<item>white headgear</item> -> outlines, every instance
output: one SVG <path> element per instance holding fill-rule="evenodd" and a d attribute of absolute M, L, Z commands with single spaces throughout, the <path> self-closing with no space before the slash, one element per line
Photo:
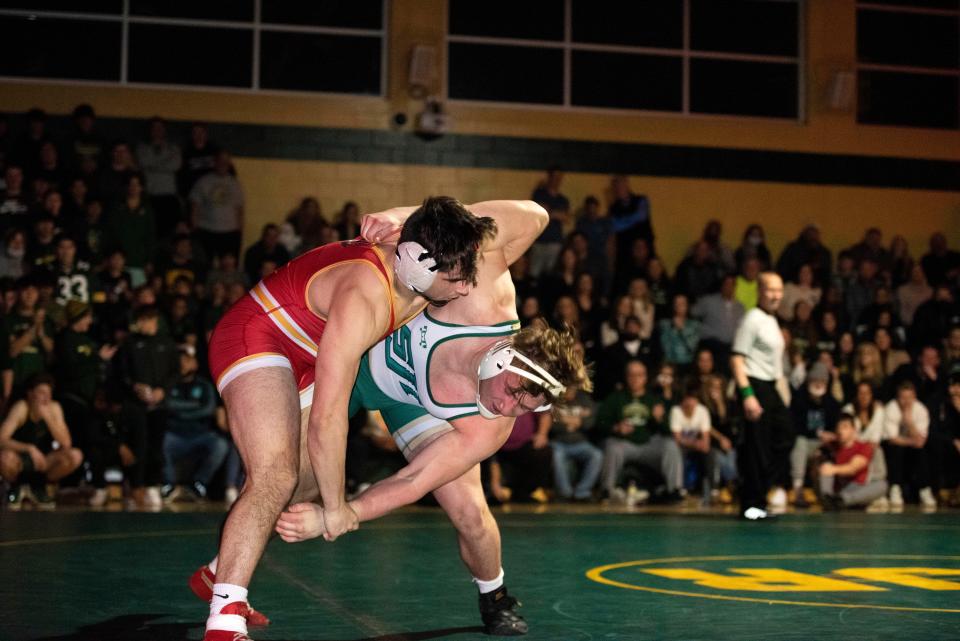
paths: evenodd
<path fill-rule="evenodd" d="M 431 286 L 437 276 L 437 263 L 427 250 L 420 243 L 413 241 L 399 243 L 396 249 L 395 262 L 395 272 L 400 282 L 414 292 L 422 293 Z"/>
<path fill-rule="evenodd" d="M 476 399 L 479 412 L 485 419 L 492 419 L 500 416 L 485 407 L 480 400 L 480 381 L 494 377 L 505 371 L 511 371 L 543 387 L 550 395 L 557 397 L 564 393 L 566 388 L 552 375 L 525 355 L 514 349 L 509 341 L 503 341 L 492 346 L 482 360 L 478 368 L 478 379 Z M 511 363 L 515 358 L 532 368 L 533 372 L 515 366 Z M 535 413 L 551 409 L 552 405 L 548 403 L 535 409 Z"/>

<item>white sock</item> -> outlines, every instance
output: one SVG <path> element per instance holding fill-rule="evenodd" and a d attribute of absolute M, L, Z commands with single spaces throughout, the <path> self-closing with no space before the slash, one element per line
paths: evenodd
<path fill-rule="evenodd" d="M 241 586 L 224 583 L 217 583 L 212 587 L 213 594 L 210 605 L 210 614 L 215 615 L 219 614 L 222 608 L 228 604 L 239 601 L 246 602 L 247 598 L 248 590 Z"/>
<path fill-rule="evenodd" d="M 217 569 L 218 560 L 218 556 L 215 556 L 212 561 L 208 562 L 208 567 L 213 574 L 216 575 Z"/>
<path fill-rule="evenodd" d="M 474 577 L 473 580 L 476 583 L 480 593 L 485 594 L 492 592 L 500 588 L 504 582 L 504 572 L 502 567 L 497 577 L 489 581 L 485 581 Z"/>

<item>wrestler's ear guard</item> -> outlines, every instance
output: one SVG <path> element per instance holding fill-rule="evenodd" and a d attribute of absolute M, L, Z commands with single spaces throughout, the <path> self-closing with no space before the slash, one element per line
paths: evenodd
<path fill-rule="evenodd" d="M 402 242 L 397 246 L 394 266 L 396 275 L 400 282 L 412 291 L 422 293 L 432 285 L 437 275 L 437 266 L 436 262 L 429 252 L 420 243 L 413 241 Z"/>
<path fill-rule="evenodd" d="M 485 408 L 480 401 L 479 382 L 496 376 L 506 370 L 511 371 L 541 386 L 550 394 L 555 397 L 559 397 L 567 389 L 560 382 L 542 367 L 523 354 L 513 348 L 510 342 L 504 341 L 493 346 L 481 362 L 478 371 L 477 405 L 483 418 L 495 418 L 497 415 Z M 533 370 L 533 372 L 511 365 L 515 358 L 520 360 Z M 550 410 L 552 404 L 548 403 L 535 409 L 535 413 Z"/>

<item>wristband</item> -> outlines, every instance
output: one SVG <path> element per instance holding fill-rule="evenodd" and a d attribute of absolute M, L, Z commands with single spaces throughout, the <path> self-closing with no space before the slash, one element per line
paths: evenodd
<path fill-rule="evenodd" d="M 752 387 L 748 385 L 748 386 L 740 389 L 740 393 L 743 400 L 747 398 L 756 395 Z"/>

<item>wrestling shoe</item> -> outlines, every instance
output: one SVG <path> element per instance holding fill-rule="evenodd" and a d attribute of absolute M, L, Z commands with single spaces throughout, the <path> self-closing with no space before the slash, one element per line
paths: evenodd
<path fill-rule="evenodd" d="M 242 621 L 235 617 L 248 617 L 250 608 L 246 602 L 237 601 L 228 604 L 222 608 L 219 614 L 211 616 L 208 620 L 208 625 L 214 625 L 214 629 L 208 628 L 205 633 L 202 641 L 252 641 L 245 631 L 234 631 L 219 629 L 215 626 L 221 625 L 225 627 L 242 627 Z"/>
<path fill-rule="evenodd" d="M 188 585 L 192 592 L 201 600 L 207 603 L 211 601 L 213 595 L 212 590 L 213 586 L 216 582 L 214 574 L 207 565 L 203 565 L 194 572 L 188 579 Z M 270 620 L 263 614 L 246 604 L 247 608 L 246 616 L 248 625 L 252 627 L 262 627 L 270 624 Z"/>
<path fill-rule="evenodd" d="M 528 625 L 524 619 L 514 611 L 522 605 L 516 598 L 508 595 L 506 586 L 502 586 L 495 591 L 479 595 L 479 606 L 485 634 L 500 636 L 516 636 L 526 634 L 528 630 Z"/>

